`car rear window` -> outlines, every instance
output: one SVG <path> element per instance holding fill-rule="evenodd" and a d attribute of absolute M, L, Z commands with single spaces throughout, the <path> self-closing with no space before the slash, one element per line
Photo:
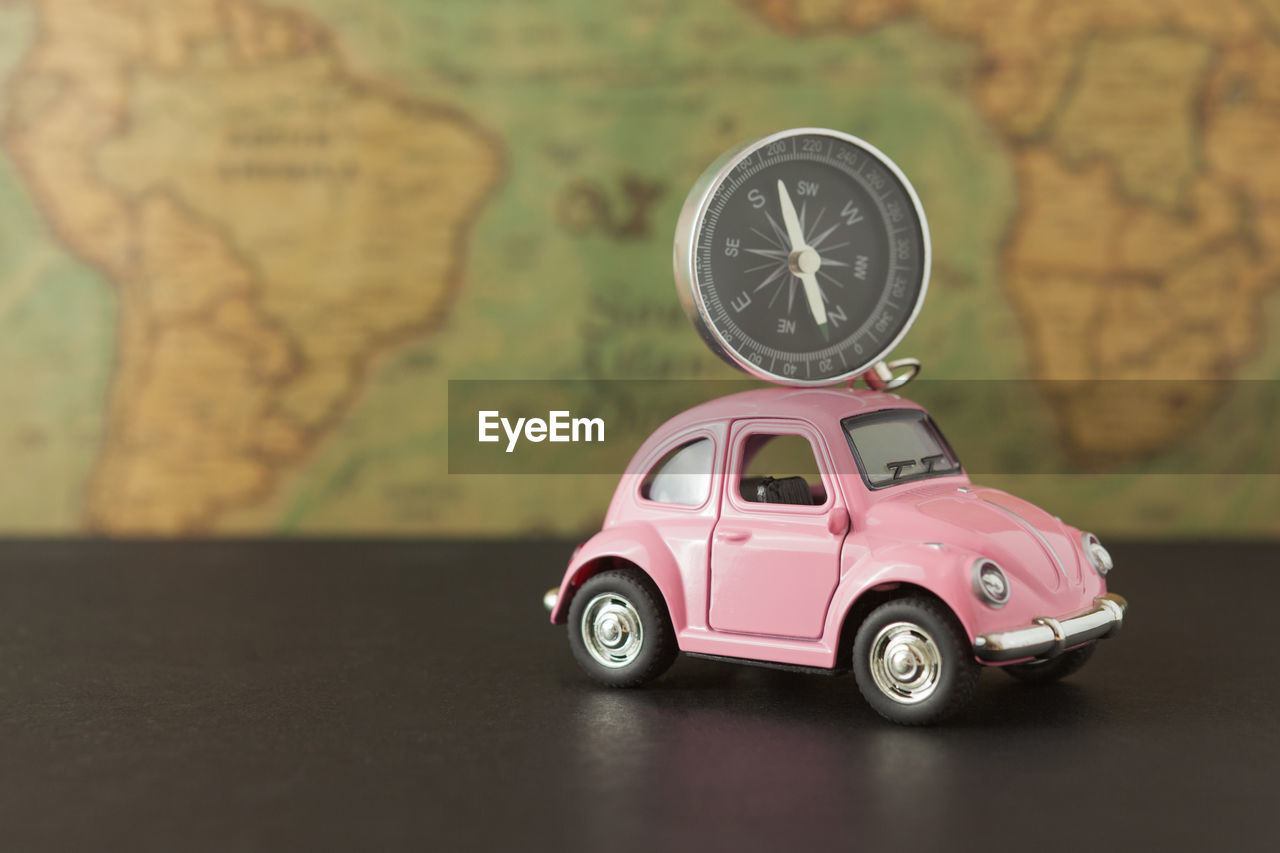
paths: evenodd
<path fill-rule="evenodd" d="M 709 496 L 713 463 L 713 444 L 709 438 L 699 438 L 679 446 L 668 453 L 654 466 L 646 477 L 641 488 L 641 496 L 654 502 L 690 506 L 701 506 Z"/>

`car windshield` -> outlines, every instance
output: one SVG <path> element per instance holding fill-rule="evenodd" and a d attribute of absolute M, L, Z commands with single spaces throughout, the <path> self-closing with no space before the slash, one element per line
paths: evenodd
<path fill-rule="evenodd" d="M 915 480 L 954 474 L 960 471 L 960 464 L 947 442 L 927 414 L 918 410 L 892 410 L 859 415 L 844 419 L 842 424 L 868 487 L 879 488 Z"/>

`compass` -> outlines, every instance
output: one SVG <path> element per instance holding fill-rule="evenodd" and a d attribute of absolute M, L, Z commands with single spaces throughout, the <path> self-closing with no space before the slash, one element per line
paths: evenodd
<path fill-rule="evenodd" d="M 908 331 L 923 303 L 929 279 L 930 249 L 928 226 L 919 198 L 901 170 L 877 148 L 858 138 L 834 130 L 807 128 L 783 131 L 733 149 L 714 162 L 697 180 L 681 212 L 675 239 L 675 277 L 682 304 L 704 340 L 723 359 L 756 377 L 789 385 L 832 384 L 865 374 L 893 375 L 880 363 Z"/>

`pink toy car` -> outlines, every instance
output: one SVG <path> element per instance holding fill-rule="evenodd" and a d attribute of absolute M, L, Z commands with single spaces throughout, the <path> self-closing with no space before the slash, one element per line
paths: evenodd
<path fill-rule="evenodd" d="M 884 717 L 903 724 L 932 723 L 961 709 L 971 697 L 982 665 L 997 665 L 1024 681 L 1054 682 L 1086 664 L 1099 638 L 1110 637 L 1121 627 L 1127 602 L 1105 589 L 1112 558 L 1095 537 L 1004 491 L 974 486 L 925 409 L 894 394 L 862 390 L 769 388 L 735 394 L 694 407 L 667 422 L 645 442 L 616 490 L 601 531 L 577 549 L 559 587 L 545 596 L 553 624 L 568 623 L 571 651 L 586 673 L 607 686 L 638 686 L 664 673 L 680 650 L 694 656 L 830 674 L 852 670 L 864 699 Z"/>

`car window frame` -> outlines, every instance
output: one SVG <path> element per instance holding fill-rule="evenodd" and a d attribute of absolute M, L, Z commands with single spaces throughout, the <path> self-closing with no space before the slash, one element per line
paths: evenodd
<path fill-rule="evenodd" d="M 781 513 L 785 515 L 819 516 L 829 512 L 838 505 L 837 488 L 831 473 L 833 469 L 826 444 L 820 430 L 810 422 L 797 419 L 761 418 L 736 420 L 731 427 L 728 448 L 724 494 L 735 510 L 768 514 Z M 745 500 L 740 493 L 740 482 L 743 476 L 742 461 L 747 440 L 754 435 L 767 434 L 776 436 L 795 435 L 805 438 L 813 451 L 817 469 L 826 497 L 824 503 L 817 505 L 782 504 Z"/>
<path fill-rule="evenodd" d="M 640 506 L 648 508 L 657 508 L 694 513 L 705 510 L 716 498 L 716 483 L 723 470 L 723 459 L 715 432 L 703 427 L 684 433 L 660 446 L 647 460 L 647 464 L 640 467 L 643 473 L 639 476 L 634 492 L 634 497 Z M 644 495 L 644 485 L 655 469 L 668 455 L 681 448 L 702 439 L 710 440 L 712 447 L 711 467 L 707 495 L 701 503 L 696 505 L 657 501 Z"/>

